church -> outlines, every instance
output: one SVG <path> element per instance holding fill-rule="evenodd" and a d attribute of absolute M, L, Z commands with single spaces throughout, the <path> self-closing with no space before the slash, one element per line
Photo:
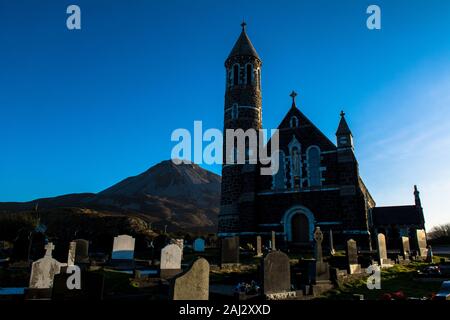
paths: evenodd
<path fill-rule="evenodd" d="M 262 237 L 266 243 L 275 231 L 277 247 L 312 247 L 314 229 L 319 226 L 326 238 L 332 239 L 335 246 L 343 248 L 346 240 L 351 238 L 357 241 L 359 247 L 368 250 L 372 249 L 376 235 L 380 232 L 386 234 L 388 247 L 395 248 L 403 235 L 414 236 L 417 229 L 425 229 L 425 223 L 418 190 L 414 189 L 415 205 L 388 207 L 377 207 L 375 201 L 366 187 L 359 173 L 359 165 L 355 155 L 353 135 L 347 122 L 345 113 L 341 112 L 336 132 L 336 141 L 331 141 L 296 105 L 296 92 L 291 92 L 291 105 L 286 107 L 287 113 L 278 126 L 279 134 L 279 170 L 272 176 L 259 175 L 258 164 L 223 164 L 222 171 L 221 204 L 219 216 L 218 237 L 240 236 L 242 243 L 249 242 L 258 235 Z M 261 77 L 262 61 L 247 34 L 244 22 L 241 33 L 225 62 L 226 74 L 226 82 L 224 112 L 224 129 L 262 129 L 262 104 Z"/>

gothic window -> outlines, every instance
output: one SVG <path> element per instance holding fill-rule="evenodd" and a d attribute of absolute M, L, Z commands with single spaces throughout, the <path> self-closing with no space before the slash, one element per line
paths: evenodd
<path fill-rule="evenodd" d="M 250 64 L 246 64 L 246 85 L 251 85 L 253 82 L 252 76 L 253 74 L 253 68 L 252 64 L 248 63 Z"/>
<path fill-rule="evenodd" d="M 234 120 L 238 118 L 239 109 L 238 104 L 236 104 L 236 103 L 232 105 L 231 116 L 232 119 Z"/>
<path fill-rule="evenodd" d="M 289 144 L 290 160 L 290 177 L 291 181 L 290 182 L 291 188 L 301 188 L 302 169 L 301 152 L 301 145 L 294 135 L 292 140 Z"/>
<path fill-rule="evenodd" d="M 279 163 L 278 164 L 278 171 L 271 177 L 273 178 L 272 185 L 272 189 L 275 190 L 279 190 L 286 189 L 286 181 L 285 160 L 285 155 L 283 151 L 278 151 L 277 154 Z"/>
<path fill-rule="evenodd" d="M 233 85 L 238 85 L 239 83 L 239 68 L 240 70 L 239 64 L 235 64 L 234 66 L 233 64 Z"/>
<path fill-rule="evenodd" d="M 316 146 L 312 146 L 308 148 L 307 153 L 308 178 L 309 186 L 311 187 L 316 186 L 320 186 L 321 184 L 321 172 L 320 167 L 321 161 L 320 148 Z"/>
<path fill-rule="evenodd" d="M 297 128 L 298 126 L 298 118 L 296 116 L 292 116 L 290 120 L 290 127 L 293 128 Z"/>

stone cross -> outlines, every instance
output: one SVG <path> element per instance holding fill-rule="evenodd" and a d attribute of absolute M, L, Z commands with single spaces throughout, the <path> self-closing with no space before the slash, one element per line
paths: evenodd
<path fill-rule="evenodd" d="M 50 242 L 46 245 L 45 246 L 46 251 L 45 256 L 53 257 L 52 256 L 52 252 L 55 248 L 54 244 Z"/>
<path fill-rule="evenodd" d="M 315 257 L 317 262 L 322 263 L 323 263 L 322 243 L 323 239 L 323 234 L 320 229 L 320 227 L 316 227 L 314 234 L 315 244 Z"/>

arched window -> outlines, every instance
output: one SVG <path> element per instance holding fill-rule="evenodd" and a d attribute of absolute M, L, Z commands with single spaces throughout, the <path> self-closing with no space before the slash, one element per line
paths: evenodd
<path fill-rule="evenodd" d="M 302 188 L 302 170 L 301 149 L 301 145 L 294 135 L 292 140 L 289 144 L 290 162 L 290 184 L 292 189 L 298 188 Z"/>
<path fill-rule="evenodd" d="M 279 190 L 286 189 L 286 181 L 285 160 L 285 156 L 284 152 L 280 150 L 277 153 L 279 163 L 278 164 L 278 171 L 271 177 L 273 178 L 272 183 L 272 189 L 275 190 Z"/>
<path fill-rule="evenodd" d="M 236 65 L 233 65 L 233 85 L 238 85 L 239 83 L 239 70 L 240 68 L 238 64 L 234 64 Z"/>
<path fill-rule="evenodd" d="M 260 68 L 257 68 L 255 74 L 255 84 L 258 89 L 261 89 L 261 73 Z"/>
<path fill-rule="evenodd" d="M 238 103 L 237 105 L 236 103 L 232 105 L 231 116 L 232 119 L 234 120 L 238 118 L 239 114 L 239 108 Z"/>
<path fill-rule="evenodd" d="M 246 85 L 251 85 L 253 82 L 253 78 L 252 80 L 253 74 L 253 68 L 252 64 L 248 63 L 247 65 L 246 63 Z"/>
<path fill-rule="evenodd" d="M 310 187 L 319 186 L 321 185 L 321 172 L 320 167 L 321 161 L 320 148 L 316 146 L 312 146 L 308 148 L 307 153 L 307 162 L 308 178 L 308 182 Z"/>
<path fill-rule="evenodd" d="M 290 120 L 290 127 L 293 128 L 297 128 L 298 126 L 298 118 L 296 116 L 292 116 Z"/>

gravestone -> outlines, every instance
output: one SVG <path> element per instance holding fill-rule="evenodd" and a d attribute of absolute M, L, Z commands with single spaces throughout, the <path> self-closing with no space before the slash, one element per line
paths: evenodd
<path fill-rule="evenodd" d="M 429 245 L 428 248 L 427 253 L 426 262 L 431 263 L 433 262 L 433 253 L 431 245 Z"/>
<path fill-rule="evenodd" d="M 235 236 L 237 237 L 222 238 L 221 243 L 221 265 L 234 264 L 238 264 L 239 262 L 239 237 Z"/>
<path fill-rule="evenodd" d="M 76 255 L 76 249 L 77 243 L 74 241 L 73 241 L 69 243 L 69 247 L 67 263 L 68 266 L 73 266 L 75 265 Z"/>
<path fill-rule="evenodd" d="M 361 273 L 361 267 L 358 263 L 358 255 L 357 244 L 355 240 L 351 239 L 350 238 L 347 242 L 347 250 L 346 250 L 348 262 L 348 270 L 349 274 L 356 274 Z"/>
<path fill-rule="evenodd" d="M 184 248 L 184 239 L 175 239 L 170 242 L 177 245 L 178 245 L 182 252 L 183 252 Z"/>
<path fill-rule="evenodd" d="M 276 233 L 277 232 L 273 231 L 271 233 L 271 250 L 276 250 Z"/>
<path fill-rule="evenodd" d="M 377 236 L 377 245 L 378 257 L 381 268 L 387 268 L 392 266 L 392 262 L 387 258 L 387 256 L 386 239 L 384 234 L 380 233 Z"/>
<path fill-rule="evenodd" d="M 77 243 L 76 244 L 75 263 L 78 264 L 89 263 L 89 241 L 87 240 L 81 239 L 80 239 L 73 240 Z"/>
<path fill-rule="evenodd" d="M 33 262 L 32 266 L 30 279 L 29 286 L 30 289 L 51 289 L 53 286 L 53 282 L 55 275 L 60 273 L 61 268 L 62 264 L 53 258 L 52 257 L 52 252 L 55 247 L 52 243 L 48 243 L 45 247 L 46 251 L 45 256 L 37 261 Z"/>
<path fill-rule="evenodd" d="M 256 239 L 256 255 L 258 256 L 262 256 L 262 241 L 261 236 L 257 236 Z"/>
<path fill-rule="evenodd" d="M 324 262 L 323 259 L 322 243 L 323 239 L 323 234 L 320 229 L 320 227 L 316 227 L 314 232 L 315 248 L 315 261 L 312 265 L 313 281 L 314 283 L 327 282 L 328 284 L 330 277 L 330 272 L 328 263 Z"/>
<path fill-rule="evenodd" d="M 416 238 L 418 251 L 418 255 L 421 257 L 426 257 L 427 255 L 427 245 L 426 234 L 424 230 L 422 229 L 417 229 L 416 232 Z"/>
<path fill-rule="evenodd" d="M 193 250 L 196 252 L 204 252 L 205 250 L 205 240 L 201 238 L 198 238 L 194 240 L 193 246 Z"/>
<path fill-rule="evenodd" d="M 161 250 L 160 270 L 160 274 L 161 278 L 166 279 L 172 277 L 181 272 L 181 264 L 182 254 L 181 250 L 179 246 L 175 244 L 170 244 L 166 246 Z"/>
<path fill-rule="evenodd" d="M 289 257 L 284 253 L 280 251 L 272 251 L 266 255 L 262 262 L 263 281 L 262 282 L 263 290 L 264 294 L 273 294 L 291 291 L 291 283 L 290 266 Z"/>
<path fill-rule="evenodd" d="M 57 301 L 62 300 L 82 300 L 86 301 L 101 300 L 103 299 L 104 287 L 104 274 L 100 273 L 85 271 L 81 271 L 80 284 L 81 289 L 69 289 L 67 286 L 67 281 L 72 275 L 71 273 L 67 273 L 62 270 L 60 274 L 55 275 L 53 288 L 52 293 L 52 299 Z"/>
<path fill-rule="evenodd" d="M 403 236 L 401 237 L 402 247 L 402 254 L 405 260 L 409 260 L 410 252 L 411 251 L 410 248 L 409 237 L 405 236 Z"/>
<path fill-rule="evenodd" d="M 112 257 L 110 257 L 114 260 L 133 260 L 134 258 L 135 239 L 132 237 L 128 235 L 120 235 L 114 238 L 113 247 Z"/>
<path fill-rule="evenodd" d="M 329 243 L 330 251 L 330 255 L 334 255 L 336 253 L 334 248 L 334 244 L 333 233 L 331 229 L 329 231 Z"/>
<path fill-rule="evenodd" d="M 314 234 L 315 244 L 315 258 L 317 262 L 322 263 L 323 261 L 323 253 L 322 248 L 323 234 L 320 229 L 320 227 L 316 227 Z"/>
<path fill-rule="evenodd" d="M 173 300 L 209 300 L 209 277 L 210 267 L 208 261 L 203 258 L 198 258 L 187 271 L 175 277 L 171 282 L 170 298 Z"/>

